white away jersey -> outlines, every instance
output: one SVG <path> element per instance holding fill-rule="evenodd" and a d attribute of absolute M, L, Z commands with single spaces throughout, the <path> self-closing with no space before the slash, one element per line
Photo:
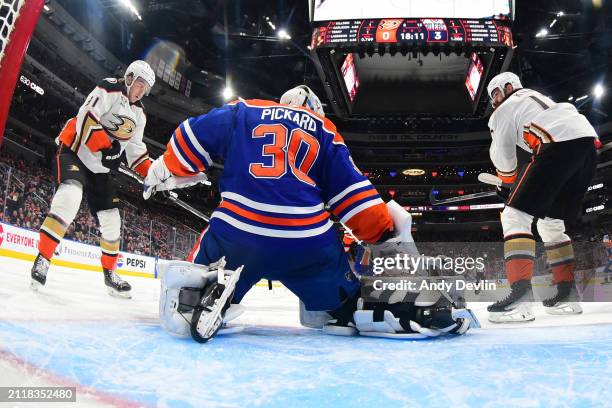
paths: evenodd
<path fill-rule="evenodd" d="M 548 143 L 561 142 L 586 137 L 597 137 L 595 130 L 585 117 L 577 111 L 574 105 L 567 103 L 556 103 L 549 98 L 536 91 L 524 88 L 518 90 L 508 97 L 492 114 L 488 123 L 491 132 L 492 140 L 490 151 L 490 157 L 500 175 L 510 175 L 515 174 L 517 165 L 516 146 L 531 152 L 530 138 L 542 143 Z"/>
<path fill-rule="evenodd" d="M 96 87 L 89 95 L 77 113 L 74 131 L 67 125 L 60 135 L 60 141 L 71 148 L 90 171 L 97 173 L 108 173 L 108 169 L 102 165 L 100 151 L 110 147 L 113 139 L 120 143 L 122 152 L 125 151 L 128 164 L 133 170 L 149 161 L 148 152 L 143 140 L 143 134 L 146 123 L 146 116 L 144 112 L 143 105 L 139 102 L 133 104 L 129 101 L 124 83 L 112 78 L 108 78 L 99 82 Z"/>

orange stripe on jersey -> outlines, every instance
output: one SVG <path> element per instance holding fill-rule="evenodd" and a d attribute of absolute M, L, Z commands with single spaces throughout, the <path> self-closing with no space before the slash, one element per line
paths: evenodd
<path fill-rule="evenodd" d="M 364 210 L 355 215 L 348 220 L 346 224 L 357 238 L 368 243 L 376 243 L 385 232 L 393 229 L 393 222 L 384 203 L 380 203 Z"/>
<path fill-rule="evenodd" d="M 183 151 L 184 151 L 188 158 L 192 163 L 196 165 L 198 170 L 201 171 L 206 169 L 206 167 L 193 153 L 187 144 L 181 130 L 179 126 L 175 131 L 175 140 Z"/>
<path fill-rule="evenodd" d="M 163 158 L 164 162 L 171 173 L 176 176 L 181 176 L 183 177 L 192 176 L 198 173 L 192 172 L 186 169 L 180 162 L 175 153 L 170 143 L 168 143 L 166 152 L 164 153 Z"/>
<path fill-rule="evenodd" d="M 305 218 L 297 218 L 291 219 L 275 217 L 265 216 L 246 210 L 234 204 L 224 200 L 218 207 L 227 209 L 239 215 L 249 219 L 255 221 L 267 224 L 283 226 L 308 226 L 322 221 L 328 218 L 330 216 L 325 212 L 316 216 Z"/>
<path fill-rule="evenodd" d="M 75 139 L 76 135 L 76 125 L 77 121 L 76 118 L 70 118 L 66 123 L 61 131 L 59 135 L 59 139 L 61 143 L 65 144 L 66 146 L 71 147 Z"/>
<path fill-rule="evenodd" d="M 369 197 L 374 196 L 379 194 L 375 189 L 371 189 L 366 191 L 361 192 L 350 197 L 344 201 L 331 212 L 337 216 L 346 208 L 357 201 Z"/>

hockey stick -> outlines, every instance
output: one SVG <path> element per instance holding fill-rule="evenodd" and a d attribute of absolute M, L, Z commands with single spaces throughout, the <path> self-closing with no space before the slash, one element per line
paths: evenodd
<path fill-rule="evenodd" d="M 477 193 L 449 198 L 448 199 L 438 200 L 435 197 L 433 193 L 434 189 L 432 189 L 429 197 L 432 205 L 441 205 L 456 202 L 466 201 L 480 198 L 496 196 L 498 191 L 490 191 Z M 495 186 L 498 188 L 504 188 L 511 189 L 512 185 L 504 182 L 496 176 L 488 173 L 480 173 L 478 176 L 478 180 L 483 183 Z"/>
<path fill-rule="evenodd" d="M 476 193 L 460 196 L 452 197 L 447 199 L 437 200 L 433 192 L 434 191 L 433 187 L 430 193 L 429 197 L 431 205 L 440 205 L 471 200 L 480 198 L 496 196 L 498 192 L 494 191 L 489 191 Z"/>
<path fill-rule="evenodd" d="M 175 192 L 169 191 L 165 197 L 171 201 L 178 206 L 184 209 L 201 219 L 207 222 L 210 222 L 210 218 L 201 212 L 190 205 L 179 199 L 177 194 Z M 118 170 L 122 173 L 131 177 L 138 181 L 141 184 L 143 184 L 143 178 L 138 174 L 129 169 L 124 165 L 122 163 Z"/>

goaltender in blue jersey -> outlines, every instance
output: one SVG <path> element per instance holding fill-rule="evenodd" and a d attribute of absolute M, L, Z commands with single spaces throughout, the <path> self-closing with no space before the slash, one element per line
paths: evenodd
<path fill-rule="evenodd" d="M 228 284 L 196 294 L 200 311 L 206 302 L 218 303 L 220 297 L 225 303 L 224 312 L 231 303 L 238 304 L 253 285 L 263 278 L 279 281 L 298 296 L 306 310 L 329 312 L 328 318 L 334 325 L 355 333 L 353 316 L 359 295 L 359 280 L 353 275 L 331 216 L 344 223 L 361 242 L 372 244 L 390 240 L 396 236 L 394 217 L 372 184 L 356 167 L 344 142 L 333 123 L 324 116 L 320 101 L 308 87 L 301 86 L 288 91 L 281 99 L 281 103 L 264 100 L 241 100 L 229 103 L 204 115 L 185 120 L 174 132 L 163 155 L 153 163 L 145 183 L 145 197 L 153 190 L 173 189 L 177 186 L 176 180 L 188 180 L 210 169 L 215 161 L 223 161 L 224 167 L 219 183 L 222 200 L 211 216 L 209 227 L 204 231 L 189 260 L 200 265 L 213 265 L 225 256 L 227 270 L 239 271 L 234 293 L 221 297 Z M 204 341 L 208 339 L 201 325 L 196 323 L 194 339 Z M 406 212 L 393 201 L 395 211 L 406 217 Z"/>

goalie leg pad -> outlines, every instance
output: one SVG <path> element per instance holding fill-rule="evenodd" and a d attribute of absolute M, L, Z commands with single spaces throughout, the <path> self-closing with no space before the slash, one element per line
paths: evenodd
<path fill-rule="evenodd" d="M 466 315 L 459 312 L 463 309 L 454 309 L 449 301 L 441 297 L 434 305 L 418 306 L 411 302 L 390 304 L 384 303 L 367 303 L 360 299 L 358 303 L 358 308 L 354 315 L 354 321 L 360 335 L 376 337 L 383 337 L 417 339 L 436 337 L 449 334 L 465 334 L 470 328 L 471 319 L 463 316 Z"/>
<path fill-rule="evenodd" d="M 215 272 L 211 273 L 207 267 L 205 266 L 183 261 L 171 261 L 167 263 L 160 263 L 158 267 L 161 277 L 161 287 L 159 307 L 159 314 L 162 326 L 167 332 L 178 337 L 190 337 L 190 322 L 193 309 L 200 299 L 201 293 L 204 289 L 207 283 L 215 276 Z"/>

